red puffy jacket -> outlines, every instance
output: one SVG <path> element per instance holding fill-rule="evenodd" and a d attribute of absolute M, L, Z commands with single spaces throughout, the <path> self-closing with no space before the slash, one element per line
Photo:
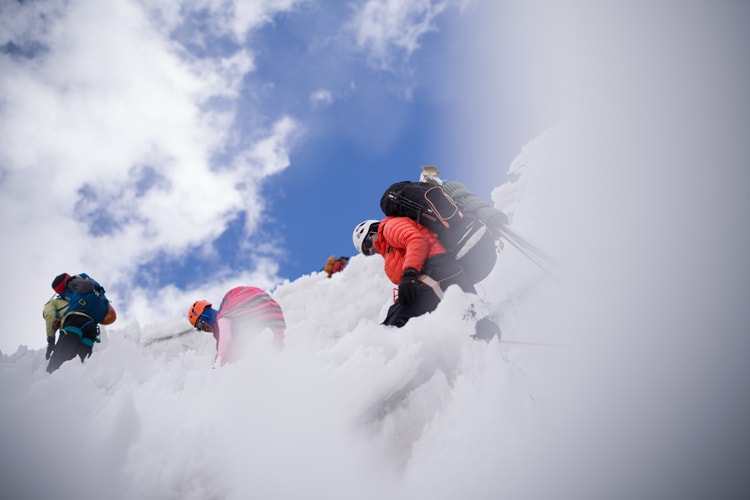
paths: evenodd
<path fill-rule="evenodd" d="M 375 243 L 375 247 L 385 260 L 385 272 L 389 279 L 396 285 L 400 282 L 404 270 L 408 268 L 414 268 L 421 273 L 424 262 L 429 258 L 446 252 L 445 248 L 431 231 L 413 220 L 406 217 L 386 217 L 380 223 L 378 229 L 378 237 Z"/>

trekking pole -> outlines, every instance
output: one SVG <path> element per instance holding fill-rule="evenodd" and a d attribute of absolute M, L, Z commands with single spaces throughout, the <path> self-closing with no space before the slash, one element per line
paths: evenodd
<path fill-rule="evenodd" d="M 165 336 L 153 338 L 145 341 L 142 345 L 147 346 L 151 345 L 158 342 L 163 342 L 169 340 L 174 339 L 192 332 L 196 330 L 194 328 L 190 328 L 182 331 L 171 334 Z"/>
<path fill-rule="evenodd" d="M 518 244 L 536 255 L 550 265 L 557 268 L 562 269 L 562 266 L 551 257 L 534 245 L 520 236 L 519 234 L 513 231 L 505 225 L 504 225 L 499 228 L 506 238 L 515 240 Z"/>
<path fill-rule="evenodd" d="M 508 242 L 516 248 L 522 254 L 557 281 L 561 282 L 556 273 L 561 273 L 564 267 L 548 255 L 513 231 L 508 228 L 507 225 L 501 225 L 498 229 Z"/>

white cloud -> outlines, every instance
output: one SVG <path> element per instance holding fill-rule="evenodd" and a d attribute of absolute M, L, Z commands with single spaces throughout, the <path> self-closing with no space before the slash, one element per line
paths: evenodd
<path fill-rule="evenodd" d="M 297 5 L 304 2 L 304 0 L 256 0 L 252 1 L 240 0 L 190 0 L 184 4 L 190 10 L 196 12 L 206 11 L 205 18 L 217 33 L 230 36 L 237 42 L 242 43 L 249 32 L 273 20 L 274 15 L 292 9 Z M 173 5 L 181 5 L 183 2 L 163 2 L 165 5 L 162 11 L 170 14 L 174 18 Z"/>
<path fill-rule="evenodd" d="M 402 57 L 407 60 L 420 46 L 419 39 L 427 33 L 435 30 L 434 19 L 443 12 L 451 2 L 447 1 L 416 0 L 408 2 L 399 0 L 368 0 L 356 11 L 352 21 L 352 28 L 355 32 L 357 46 L 367 52 L 370 62 L 380 69 L 389 69 L 394 61 Z"/>
<path fill-rule="evenodd" d="M 311 105 L 315 108 L 320 107 L 325 107 L 331 104 L 334 99 L 332 94 L 329 90 L 323 89 L 319 89 L 311 93 L 310 98 Z"/>
<path fill-rule="evenodd" d="M 256 140 L 237 141 L 233 130 L 236 104 L 245 75 L 254 69 L 252 54 L 241 48 L 215 57 L 197 58 L 168 35 L 194 7 L 221 10 L 223 15 L 211 20 L 218 29 L 239 35 L 268 21 L 272 15 L 293 6 L 295 1 L 255 2 L 250 10 L 240 2 L 193 2 L 177 9 L 178 1 L 150 5 L 149 17 L 139 1 L 106 2 L 80 0 L 72 2 L 52 1 L 2 7 L 3 44 L 12 41 L 17 49 L 0 52 L 0 136 L 0 209 L 4 213 L 0 229 L 13 244 L 5 247 L 6 279 L 24 284 L 25 293 L 3 291 L 3 301 L 21 317 L 17 337 L 6 337 L 0 349 L 41 340 L 40 307 L 50 294 L 49 282 L 57 273 L 86 271 L 102 280 L 106 288 L 128 285 L 135 268 L 159 254 L 178 256 L 191 249 L 207 248 L 241 212 L 247 212 L 247 229 L 255 228 L 264 203 L 254 185 L 289 166 L 288 151 L 298 130 L 294 119 L 281 117 L 270 130 L 258 129 L 248 135 Z M 89 214 L 104 213 L 96 236 L 89 233 Z M 259 274 L 273 278 L 278 269 L 259 261 Z M 229 164 L 217 169 L 212 160 L 218 154 L 229 155 Z"/>

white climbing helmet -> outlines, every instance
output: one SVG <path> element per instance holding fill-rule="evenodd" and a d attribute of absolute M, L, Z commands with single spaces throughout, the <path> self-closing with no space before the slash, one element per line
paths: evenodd
<path fill-rule="evenodd" d="M 358 224 L 355 228 L 353 234 L 353 243 L 357 251 L 367 255 L 363 247 L 364 241 L 370 233 L 377 232 L 377 229 L 380 222 L 379 220 L 367 220 Z"/>

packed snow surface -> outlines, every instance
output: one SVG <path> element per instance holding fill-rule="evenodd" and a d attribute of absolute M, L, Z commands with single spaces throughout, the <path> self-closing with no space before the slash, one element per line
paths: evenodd
<path fill-rule="evenodd" d="M 323 272 L 306 275 L 269 291 L 284 309 L 288 326 L 284 350 L 275 351 L 269 331 L 253 339 L 243 360 L 217 369 L 213 365 L 215 350 L 212 336 L 191 330 L 185 317 L 166 318 L 159 324 L 140 325 L 121 318 L 105 330 L 87 362 L 70 361 L 49 376 L 43 351 L 24 348 L 0 357 L 2 456 L 0 488 L 7 499 L 373 499 L 668 498 L 699 485 L 726 484 L 694 479 L 703 465 L 729 463 L 721 453 L 739 414 L 722 411 L 722 378 L 714 367 L 732 368 L 734 357 L 720 360 L 716 351 L 697 356 L 694 332 L 682 318 L 666 313 L 700 303 L 701 296 L 673 289 L 681 275 L 681 262 L 646 254 L 632 227 L 636 219 L 649 248 L 671 249 L 683 240 L 679 231 L 666 238 L 647 223 L 648 199 L 621 211 L 617 193 L 628 186 L 602 178 L 571 148 L 570 128 L 552 127 L 525 147 L 511 167 L 512 180 L 492 191 L 495 205 L 508 213 L 515 231 L 557 260 L 562 268 L 544 271 L 507 242 L 492 274 L 479 285 L 477 297 L 451 288 L 437 310 L 396 329 L 379 325 L 392 298 L 392 285 L 385 278 L 380 257 L 355 256 L 345 270 L 328 280 Z M 503 330 L 502 342 L 473 342 L 470 309 L 493 315 Z M 709 420 L 714 434 L 701 432 Z M 594 178 L 596 190 L 581 180 Z"/>

